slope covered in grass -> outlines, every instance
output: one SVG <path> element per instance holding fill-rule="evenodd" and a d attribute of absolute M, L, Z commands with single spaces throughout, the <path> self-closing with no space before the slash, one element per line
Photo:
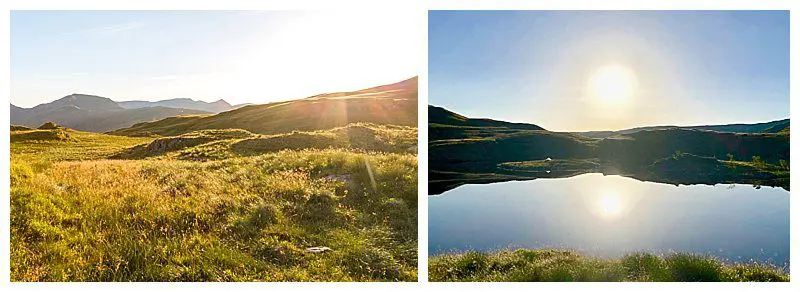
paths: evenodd
<path fill-rule="evenodd" d="M 417 77 L 397 83 L 351 92 L 324 94 L 302 99 L 258 105 L 252 105 L 210 116 L 172 117 L 157 121 L 136 124 L 128 128 L 113 131 L 109 134 L 131 136 L 174 136 L 199 130 L 212 129 L 242 129 L 259 134 L 275 134 L 293 131 L 308 131 L 323 130 L 359 122 L 412 126 L 417 126 Z"/>
<path fill-rule="evenodd" d="M 107 135 L 57 128 L 46 130 L 30 130 L 10 131 L 10 137 L 11 143 L 10 147 L 12 160 L 23 160 L 29 163 L 38 164 L 60 161 L 99 159 L 107 158 L 135 145 L 152 141 L 152 138 L 111 136 Z"/>
<path fill-rule="evenodd" d="M 789 281 L 789 275 L 779 268 L 758 263 L 738 264 L 727 264 L 710 257 L 681 253 L 676 253 L 665 255 L 656 255 L 648 253 L 637 253 L 629 254 L 617 259 L 605 259 L 583 255 L 574 251 L 545 249 L 537 250 L 518 249 L 520 250 L 506 250 L 489 253 L 472 252 L 435 256 L 429 258 L 429 280 L 434 282 L 451 281 L 502 281 L 506 282 L 607 281 L 706 282 L 729 281 L 761 281 L 776 282 Z"/>
<path fill-rule="evenodd" d="M 11 131 L 11 280 L 19 281 L 414 281 L 417 276 L 417 156 L 411 151 L 393 151 L 395 145 L 407 145 L 410 137 L 416 138 L 416 128 L 358 124 L 303 135 L 330 135 L 338 138 L 362 136 L 344 147 L 255 147 L 246 153 L 237 151 L 235 145 L 243 141 L 297 135 L 301 132 L 276 135 L 259 135 L 243 130 L 206 130 L 175 137 L 150 138 L 96 134 L 64 129 Z M 351 147 L 359 143 L 373 143 L 384 148 Z M 327 251 L 316 253 L 312 247 L 328 247 Z M 63 132 L 69 139 L 57 138 Z"/>
<path fill-rule="evenodd" d="M 416 153 L 417 145 L 417 129 L 412 127 L 363 123 L 354 123 L 343 127 L 309 132 L 294 131 L 289 133 L 267 135 L 255 134 L 241 129 L 209 130 L 202 130 L 171 137 L 165 137 L 157 138 L 148 143 L 141 144 L 116 154 L 113 158 L 136 159 L 150 157 L 166 157 L 187 160 L 212 160 L 240 156 L 249 156 L 284 150 L 323 149 L 346 149 L 361 152 Z"/>

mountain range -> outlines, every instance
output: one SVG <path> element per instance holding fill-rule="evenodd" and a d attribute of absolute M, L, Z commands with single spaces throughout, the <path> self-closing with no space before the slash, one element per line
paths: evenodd
<path fill-rule="evenodd" d="M 413 126 L 417 126 L 417 76 L 400 82 L 354 91 L 321 94 L 302 99 L 258 105 L 243 104 L 233 106 L 223 100 L 210 103 L 183 98 L 165 100 L 153 102 L 143 101 L 127 101 L 117 102 L 105 97 L 83 94 L 72 94 L 49 103 L 41 104 L 31 108 L 22 108 L 11 104 L 11 124 L 35 128 L 47 122 L 53 122 L 61 126 L 82 131 L 97 132 L 108 132 L 119 135 L 141 136 L 158 135 L 177 135 L 196 130 L 209 129 L 244 129 L 256 133 L 280 133 L 296 130 L 302 131 L 334 128 L 356 122 L 364 122 Z"/>
<path fill-rule="evenodd" d="M 37 127 L 47 122 L 54 122 L 60 125 L 77 130 L 93 132 L 103 132 L 130 126 L 139 122 L 157 120 L 172 116 L 185 115 L 210 114 L 210 112 L 192 109 L 165 107 L 161 106 L 134 108 L 124 108 L 118 103 L 106 97 L 82 94 L 72 94 L 51 102 L 38 105 L 32 108 L 22 108 L 11 104 L 10 117 L 12 125 L 21 125 L 31 127 Z"/>
<path fill-rule="evenodd" d="M 218 113 L 235 109 L 245 106 L 250 104 L 232 105 L 222 99 L 212 102 L 197 101 L 187 98 L 177 98 L 152 102 L 150 101 L 126 101 L 116 102 L 121 108 L 130 109 L 156 107 L 178 108 L 203 111 L 211 113 Z"/>

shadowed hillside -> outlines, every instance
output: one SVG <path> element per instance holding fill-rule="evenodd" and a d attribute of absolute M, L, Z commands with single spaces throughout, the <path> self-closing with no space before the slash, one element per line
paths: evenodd
<path fill-rule="evenodd" d="M 445 108 L 428 105 L 429 124 L 447 125 L 451 126 L 470 127 L 478 127 L 499 128 L 523 130 L 545 130 L 542 128 L 535 125 L 522 123 L 513 123 L 488 119 L 480 119 L 468 118 L 456 113 L 443 109 Z"/>
<path fill-rule="evenodd" d="M 153 122 L 140 123 L 128 128 L 113 131 L 108 134 L 131 136 L 173 136 L 200 130 L 237 128 L 260 134 L 271 134 L 287 132 L 295 130 L 302 131 L 323 130 L 358 122 L 412 126 L 417 125 L 417 77 L 397 83 L 351 92 L 333 93 L 314 96 L 310 98 L 259 105 L 252 105 L 210 116 L 175 117 Z"/>
<path fill-rule="evenodd" d="M 780 133 L 784 130 L 789 128 L 790 123 L 789 118 L 777 121 L 751 124 L 739 124 L 717 125 L 693 126 L 660 126 L 640 127 L 617 131 L 599 131 L 579 132 L 575 133 L 581 135 L 588 137 L 595 138 L 605 138 L 622 134 L 631 134 L 642 131 L 647 131 L 673 129 L 698 130 L 704 130 L 720 132 L 745 133 Z"/>

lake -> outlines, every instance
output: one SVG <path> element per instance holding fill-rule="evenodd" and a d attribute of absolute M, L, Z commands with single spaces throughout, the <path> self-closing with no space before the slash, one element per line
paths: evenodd
<path fill-rule="evenodd" d="M 751 185 L 673 185 L 640 181 L 620 176 L 591 173 L 567 178 L 514 181 L 481 185 L 466 185 L 429 198 L 429 255 L 470 250 L 489 251 L 505 248 L 566 248 L 597 256 L 610 258 L 637 251 L 648 251 L 658 253 L 674 251 L 697 253 L 716 256 L 728 262 L 744 262 L 752 259 L 788 267 L 789 257 L 789 192 L 781 188 L 763 187 L 757 189 Z"/>

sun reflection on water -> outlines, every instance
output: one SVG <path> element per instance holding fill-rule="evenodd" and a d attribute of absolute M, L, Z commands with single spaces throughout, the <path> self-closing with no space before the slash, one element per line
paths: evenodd
<path fill-rule="evenodd" d="M 624 203 L 621 197 L 618 192 L 612 191 L 606 191 L 599 197 L 598 202 L 598 206 L 601 214 L 605 217 L 616 217 L 620 215 L 624 207 Z"/>

